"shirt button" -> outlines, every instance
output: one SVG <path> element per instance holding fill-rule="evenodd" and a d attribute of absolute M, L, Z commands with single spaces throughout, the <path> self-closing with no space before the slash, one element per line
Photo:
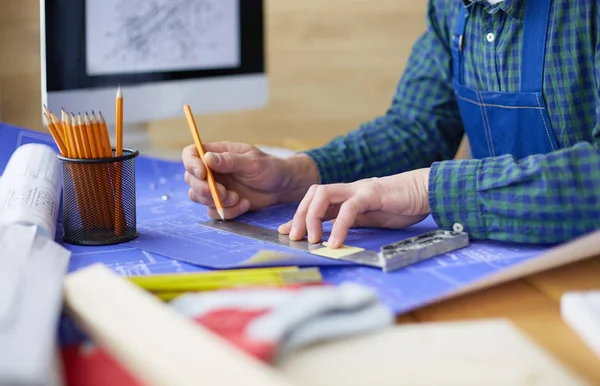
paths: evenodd
<path fill-rule="evenodd" d="M 489 42 L 493 42 L 495 39 L 495 35 L 492 33 L 488 33 L 486 36 L 487 41 Z"/>

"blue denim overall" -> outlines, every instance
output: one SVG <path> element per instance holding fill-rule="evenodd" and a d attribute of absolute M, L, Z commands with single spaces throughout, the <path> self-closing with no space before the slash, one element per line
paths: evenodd
<path fill-rule="evenodd" d="M 461 116 L 474 159 L 510 154 L 519 159 L 533 154 L 548 153 L 558 149 L 557 142 L 553 133 L 542 92 L 545 46 L 551 0 L 527 0 L 524 16 L 520 92 L 506 92 L 480 91 L 463 86 L 463 54 L 462 49 L 464 44 L 480 44 L 463 41 L 468 17 L 468 8 L 461 7 L 452 40 L 453 69 L 453 83 Z"/>

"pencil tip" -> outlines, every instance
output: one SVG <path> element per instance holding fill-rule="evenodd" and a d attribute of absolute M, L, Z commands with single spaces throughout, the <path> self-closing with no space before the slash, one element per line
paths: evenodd
<path fill-rule="evenodd" d="M 221 208 L 217 208 L 217 211 L 222 221 L 225 221 L 224 211 L 225 210 Z"/>
<path fill-rule="evenodd" d="M 123 96 L 121 85 L 119 85 L 117 92 L 117 98 L 122 98 Z"/>

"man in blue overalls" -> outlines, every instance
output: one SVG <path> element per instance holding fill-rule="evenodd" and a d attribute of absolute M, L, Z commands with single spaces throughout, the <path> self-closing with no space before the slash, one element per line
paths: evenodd
<path fill-rule="evenodd" d="M 226 217 L 233 218 L 245 212 L 280 203 L 301 201 L 294 218 L 279 229 L 295 240 L 308 236 L 309 241 L 318 242 L 322 235 L 322 221 L 335 218 L 329 242 L 333 247 L 341 245 L 351 226 L 407 227 L 431 214 L 440 227 L 447 229 L 460 222 L 472 238 L 542 243 L 562 242 L 598 228 L 600 224 L 600 8 L 597 0 L 430 0 L 428 7 L 428 28 L 416 43 L 391 105 L 386 113 L 321 147 L 285 159 L 275 158 L 247 144 L 224 142 L 206 144 L 207 162 L 220 185 Z M 205 178 L 205 170 L 192 145 L 182 151 L 191 199 L 209 207 L 210 216 L 218 218 Z M 473 160 L 453 160 L 464 132 L 471 145 Z"/>

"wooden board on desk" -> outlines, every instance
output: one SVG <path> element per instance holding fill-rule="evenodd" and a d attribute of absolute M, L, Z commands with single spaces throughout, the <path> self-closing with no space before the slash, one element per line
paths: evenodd
<path fill-rule="evenodd" d="M 324 344 L 315 345 L 292 354 L 278 364 L 278 368 L 291 379 L 303 385 L 315 386 L 336 385 L 352 386 L 357 385 L 376 385 L 381 386 L 394 385 L 500 385 L 505 386 L 528 385 L 584 385 L 585 381 L 566 368 L 544 349 L 534 343 L 506 319 L 463 322 L 430 323 L 418 325 L 403 325 L 373 333 Z"/>
<path fill-rule="evenodd" d="M 469 294 L 428 306 L 403 316 L 399 323 L 420 323 L 436 321 L 462 321 L 492 318 L 506 318 L 510 320 L 536 342 L 549 351 L 565 365 L 594 384 L 600 384 L 600 361 L 581 340 L 561 319 L 559 299 L 563 292 L 585 289 L 600 288 L 600 275 L 589 274 L 600 267 L 600 256 L 532 275 Z"/>

